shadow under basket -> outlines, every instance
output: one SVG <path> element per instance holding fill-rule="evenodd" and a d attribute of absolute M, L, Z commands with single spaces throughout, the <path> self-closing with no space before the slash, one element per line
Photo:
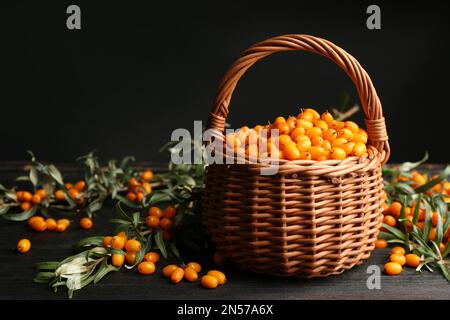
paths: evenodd
<path fill-rule="evenodd" d="M 269 164 L 246 162 L 242 164 L 212 164 L 207 167 L 206 186 L 203 196 L 203 209 L 208 232 L 218 251 L 231 260 L 240 268 L 278 276 L 319 277 L 342 273 L 368 258 L 374 247 L 382 220 L 382 206 L 383 180 L 380 167 L 387 161 L 390 152 L 384 119 L 379 99 L 369 77 L 356 60 L 342 49 L 326 40 L 307 35 L 288 35 L 269 39 L 250 48 L 231 66 L 219 87 L 210 117 L 209 128 L 214 130 L 216 137 L 223 140 L 225 124 L 232 93 L 239 79 L 248 68 L 258 60 L 278 51 L 302 50 L 320 54 L 330 59 L 343 68 L 356 85 L 366 117 L 366 125 L 369 138 L 368 153 L 362 157 L 350 157 L 344 160 L 333 160 L 315 161 L 310 160 L 280 161 L 277 175 L 261 175 L 261 168 Z"/>

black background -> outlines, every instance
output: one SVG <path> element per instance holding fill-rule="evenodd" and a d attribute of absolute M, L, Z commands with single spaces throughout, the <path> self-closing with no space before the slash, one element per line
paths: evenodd
<path fill-rule="evenodd" d="M 160 146 L 169 139 L 173 129 L 181 127 L 192 128 L 194 120 L 206 120 L 218 83 L 228 67 L 242 51 L 254 43 L 272 36 L 290 33 L 305 33 L 327 38 L 353 54 L 371 75 L 385 110 L 392 149 L 391 162 L 419 159 L 427 149 L 433 162 L 447 162 L 448 120 L 449 63 L 448 26 L 449 4 L 441 1 L 380 3 L 382 15 L 382 30 L 371 31 L 366 28 L 366 8 L 372 2 L 342 1 L 336 3 L 317 1 L 241 1 L 139 2 L 63 1 L 31 3 L 16 1 L 1 8 L 1 44 L 0 134 L 2 142 L 0 160 L 27 160 L 26 149 L 32 149 L 42 161 L 67 162 L 96 148 L 102 159 L 134 155 L 140 160 L 163 162 L 167 157 L 157 152 Z M 352 102 L 356 102 L 356 94 L 352 83 L 340 69 L 322 57 L 295 52 L 276 55 L 258 63 L 242 78 L 234 95 L 229 121 L 234 126 L 262 123 L 280 114 L 297 114 L 299 106 L 311 106 L 323 110 L 339 103 L 343 92 L 349 92 Z M 77 3 L 82 9 L 82 30 L 74 31 L 66 29 L 66 6 Z"/>

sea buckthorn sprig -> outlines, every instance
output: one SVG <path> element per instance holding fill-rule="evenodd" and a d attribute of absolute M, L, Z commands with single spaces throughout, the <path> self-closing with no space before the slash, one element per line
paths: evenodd
<path fill-rule="evenodd" d="M 366 155 L 368 136 L 367 132 L 352 121 L 336 121 L 331 113 L 327 112 L 320 114 L 314 109 L 309 108 L 301 111 L 297 116 L 285 118 L 280 116 L 276 118 L 272 124 L 264 125 L 257 125 L 251 129 L 245 125 L 236 132 L 226 134 L 226 148 L 237 155 L 244 156 L 249 159 L 259 159 L 270 158 L 288 160 L 343 160 L 351 156 L 360 157 Z M 278 136 L 271 135 L 274 129 Z"/>
<path fill-rule="evenodd" d="M 28 167 L 29 172 L 28 176 L 21 176 L 16 180 L 27 183 L 31 183 L 32 190 L 18 190 L 14 188 L 8 189 L 0 184 L 0 214 L 6 219 L 16 221 L 24 221 L 35 215 L 41 215 L 47 218 L 51 218 L 53 214 L 70 213 L 83 213 L 89 219 L 102 208 L 103 203 L 108 197 L 120 200 L 127 200 L 121 194 L 131 193 L 136 197 L 132 200 L 141 200 L 152 193 L 152 183 L 158 185 L 159 183 L 150 182 L 153 178 L 153 172 L 147 169 L 141 173 L 128 164 L 134 158 L 130 157 L 124 158 L 119 165 L 113 160 L 108 161 L 107 166 L 101 166 L 96 156 L 92 153 L 77 159 L 83 163 L 85 179 L 74 182 L 65 181 L 60 171 L 52 164 L 44 164 L 37 161 L 34 155 L 30 152 L 32 161 Z M 85 218 L 80 224 L 83 229 L 89 229 L 93 225 Z"/>
<path fill-rule="evenodd" d="M 389 243 L 401 244 L 410 252 L 405 255 L 405 250 L 401 247 L 394 247 L 389 258 L 390 262 L 385 265 L 386 274 L 393 275 L 401 273 L 403 264 L 412 267 L 419 271 L 425 268 L 431 271 L 437 268 L 441 270 L 446 279 L 450 282 L 450 265 L 446 258 L 450 252 L 450 212 L 448 208 L 450 201 L 450 182 L 446 181 L 450 174 L 450 166 L 448 166 L 438 174 L 434 175 L 418 171 L 417 168 L 427 160 L 428 154 L 419 162 L 407 162 L 395 167 L 383 168 L 385 183 L 385 192 L 380 200 L 383 206 L 383 223 L 379 238 L 375 244 L 376 248 L 386 248 Z"/>

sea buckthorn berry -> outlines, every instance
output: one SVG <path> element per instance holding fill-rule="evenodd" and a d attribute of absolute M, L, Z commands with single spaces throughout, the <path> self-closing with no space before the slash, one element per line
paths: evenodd
<path fill-rule="evenodd" d="M 124 246 L 126 251 L 130 251 L 135 252 L 139 251 L 141 248 L 141 244 L 138 240 L 132 239 L 126 241 L 125 246 Z"/>
<path fill-rule="evenodd" d="M 116 266 L 117 267 L 121 267 L 123 264 L 125 259 L 125 255 L 121 254 L 117 254 L 115 253 L 113 254 L 112 255 L 112 265 Z"/>
<path fill-rule="evenodd" d="M 314 118 L 312 113 L 301 113 L 298 117 L 303 120 L 307 121 L 312 122 Z"/>
<path fill-rule="evenodd" d="M 143 275 L 149 275 L 154 273 L 156 268 L 154 263 L 149 261 L 144 261 L 138 264 L 138 272 Z"/>
<path fill-rule="evenodd" d="M 103 246 L 105 247 L 109 247 L 111 246 L 112 238 L 111 236 L 104 236 L 103 239 Z"/>
<path fill-rule="evenodd" d="M 31 208 L 32 207 L 30 203 L 28 202 L 23 202 L 20 206 L 21 210 L 24 212 L 29 211 Z"/>
<path fill-rule="evenodd" d="M 346 128 L 352 131 L 352 133 L 359 133 L 359 127 L 355 122 L 351 121 L 346 121 L 345 124 L 345 128 Z"/>
<path fill-rule="evenodd" d="M 297 148 L 296 144 L 293 142 L 284 147 L 283 152 L 284 156 L 289 160 L 298 160 L 300 157 L 300 152 Z"/>
<path fill-rule="evenodd" d="M 311 113 L 313 117 L 313 121 L 314 120 L 320 119 L 320 114 L 315 110 L 311 108 L 305 109 L 303 113 Z"/>
<path fill-rule="evenodd" d="M 439 245 L 440 252 L 443 253 L 445 251 L 446 247 L 444 244 L 444 243 L 441 242 Z"/>
<path fill-rule="evenodd" d="M 392 215 L 397 218 L 400 216 L 401 208 L 402 206 L 400 202 L 395 201 L 391 203 L 389 210 Z"/>
<path fill-rule="evenodd" d="M 339 130 L 338 131 L 338 137 L 348 139 L 346 140 L 351 141 L 353 137 L 353 133 L 350 129 L 344 128 Z"/>
<path fill-rule="evenodd" d="M 182 268 L 178 267 L 171 273 L 170 278 L 172 283 L 176 284 L 180 282 L 183 279 L 184 275 L 184 270 Z"/>
<path fill-rule="evenodd" d="M 390 259 L 391 262 L 396 262 L 400 264 L 400 265 L 404 265 L 406 263 L 406 259 L 404 255 L 396 254 L 391 254 L 389 259 Z"/>
<path fill-rule="evenodd" d="M 436 229 L 437 228 L 433 227 L 429 230 L 428 239 L 430 241 L 434 241 L 436 238 Z"/>
<path fill-rule="evenodd" d="M 346 153 L 344 150 L 344 149 L 337 147 L 333 147 L 331 150 L 330 154 L 330 158 L 334 160 L 342 160 L 346 158 Z"/>
<path fill-rule="evenodd" d="M 264 127 L 260 125 L 256 125 L 253 129 L 255 130 L 255 132 L 259 133 L 260 131 L 264 129 Z"/>
<path fill-rule="evenodd" d="M 18 252 L 22 253 L 25 253 L 29 251 L 31 247 L 31 242 L 27 239 L 23 239 L 19 240 L 16 247 Z"/>
<path fill-rule="evenodd" d="M 128 252 L 126 252 L 125 257 L 126 263 L 129 265 L 134 265 L 136 261 L 136 252 L 130 251 Z"/>
<path fill-rule="evenodd" d="M 47 194 L 48 193 L 44 190 L 46 189 L 38 189 L 35 193 L 35 194 L 40 196 L 41 198 L 41 200 L 45 198 L 46 198 Z"/>
<path fill-rule="evenodd" d="M 280 146 L 284 147 L 284 146 L 288 145 L 288 144 L 293 142 L 290 136 L 285 134 L 281 135 L 280 134 L 279 141 Z"/>
<path fill-rule="evenodd" d="M 49 230 L 56 230 L 57 224 L 57 223 L 54 218 L 49 218 L 45 220 L 47 227 L 46 229 Z"/>
<path fill-rule="evenodd" d="M 340 137 L 336 138 L 336 139 L 332 141 L 332 147 L 341 147 L 347 143 L 348 143 L 348 140 L 344 138 L 339 138 Z"/>
<path fill-rule="evenodd" d="M 329 151 L 331 151 L 332 148 L 331 143 L 330 141 L 326 140 L 324 140 L 321 146 L 326 150 Z"/>
<path fill-rule="evenodd" d="M 130 201 L 135 201 L 136 199 L 136 194 L 133 192 L 128 192 L 126 196 L 126 198 Z"/>
<path fill-rule="evenodd" d="M 218 282 L 217 278 L 214 277 L 210 275 L 206 275 L 201 278 L 201 282 L 202 286 L 209 289 L 213 289 L 217 287 L 218 286 Z"/>
<path fill-rule="evenodd" d="M 18 201 L 22 201 L 23 195 L 23 191 L 17 191 L 16 193 L 16 197 Z"/>
<path fill-rule="evenodd" d="M 145 191 L 147 195 L 148 194 L 152 192 L 152 190 L 151 186 L 148 182 L 144 182 L 142 183 L 142 187 Z"/>
<path fill-rule="evenodd" d="M 317 127 L 321 129 L 323 131 L 325 131 L 329 129 L 328 126 L 327 122 L 326 122 L 322 120 L 316 120 L 314 123 L 315 127 Z"/>
<path fill-rule="evenodd" d="M 367 142 L 367 137 L 359 133 L 355 133 L 353 136 L 352 141 L 356 143 L 361 143 L 366 144 Z"/>
<path fill-rule="evenodd" d="M 383 219 L 383 222 L 387 225 L 393 227 L 396 225 L 396 219 L 390 215 L 386 215 Z"/>
<path fill-rule="evenodd" d="M 410 253 L 405 256 L 406 262 L 405 262 L 407 266 L 416 268 L 417 267 L 419 266 L 421 262 L 421 258 L 418 255 Z"/>
<path fill-rule="evenodd" d="M 73 187 L 73 184 L 71 183 L 65 183 L 64 186 L 67 190 L 70 189 L 74 188 Z"/>
<path fill-rule="evenodd" d="M 159 226 L 160 220 L 158 217 L 154 216 L 147 216 L 146 219 L 146 224 L 151 228 L 155 228 Z"/>
<path fill-rule="evenodd" d="M 311 158 L 312 160 L 316 160 L 320 157 L 326 155 L 327 152 L 326 152 L 325 148 L 324 148 L 320 146 L 312 146 L 309 151 L 310 155 L 311 153 Z"/>
<path fill-rule="evenodd" d="M 74 186 L 74 189 L 79 190 L 77 191 L 81 192 L 85 189 L 86 185 L 86 182 L 82 180 L 78 181 Z"/>
<path fill-rule="evenodd" d="M 367 151 L 366 145 L 363 143 L 356 143 L 354 146 L 352 151 L 352 155 L 359 157 L 365 154 Z"/>
<path fill-rule="evenodd" d="M 83 229 L 87 230 L 92 228 L 93 224 L 92 220 L 90 218 L 86 217 L 85 217 L 80 220 L 80 227 Z"/>
<path fill-rule="evenodd" d="M 73 189 L 69 189 L 68 191 L 68 195 L 74 200 L 76 200 L 78 197 L 80 193 L 77 189 L 71 188 Z"/>
<path fill-rule="evenodd" d="M 57 222 L 56 229 L 57 232 L 63 232 L 67 229 L 67 225 L 64 223 Z"/>
<path fill-rule="evenodd" d="M 149 215 L 155 216 L 159 218 L 162 218 L 163 215 L 161 209 L 159 208 L 154 206 L 149 209 Z"/>
<path fill-rule="evenodd" d="M 149 252 L 145 254 L 144 259 L 144 260 L 149 261 L 155 263 L 159 262 L 160 256 L 157 252 Z"/>
<path fill-rule="evenodd" d="M 128 239 L 127 233 L 123 231 L 120 232 L 115 235 L 122 238 L 124 243 L 126 243 Z"/>
<path fill-rule="evenodd" d="M 286 119 L 284 117 L 280 116 L 276 118 L 274 122 L 274 124 L 285 123 L 286 121 Z"/>
<path fill-rule="evenodd" d="M 286 121 L 286 122 L 288 125 L 291 131 L 292 130 L 296 128 L 296 124 L 297 120 L 295 117 L 290 116 Z"/>
<path fill-rule="evenodd" d="M 387 246 L 388 245 L 386 240 L 382 239 L 377 239 L 375 243 L 375 248 L 380 249 L 386 248 Z"/>
<path fill-rule="evenodd" d="M 310 128 L 306 130 L 306 135 L 312 139 L 315 136 L 322 136 L 322 129 L 321 129 L 317 127 L 312 127 L 314 128 Z"/>
<path fill-rule="evenodd" d="M 221 285 L 222 285 L 226 283 L 226 278 L 225 274 L 220 271 L 216 270 L 211 270 L 207 272 L 207 276 L 208 275 L 215 277 L 218 281 L 218 284 Z"/>
<path fill-rule="evenodd" d="M 397 275 L 401 273 L 402 271 L 402 267 L 399 263 L 395 262 L 389 262 L 384 265 L 384 272 L 388 275 Z"/>
<path fill-rule="evenodd" d="M 312 158 L 311 153 L 307 151 L 301 151 L 300 154 L 300 160 L 311 160 Z"/>
<path fill-rule="evenodd" d="M 44 218 L 40 216 L 34 216 L 28 219 L 28 223 L 30 226 L 34 223 L 38 221 L 44 221 Z"/>
<path fill-rule="evenodd" d="M 164 230 L 168 230 L 172 227 L 173 223 L 170 219 L 166 218 L 165 218 L 161 219 L 161 220 L 159 224 L 159 227 Z"/>
<path fill-rule="evenodd" d="M 213 256 L 213 261 L 216 265 L 221 266 L 225 265 L 226 261 L 226 259 L 221 253 L 217 252 L 215 252 Z"/>
<path fill-rule="evenodd" d="M 297 127 L 291 131 L 290 136 L 292 140 L 298 142 L 298 137 L 303 136 L 305 136 L 305 132 L 306 132 L 305 128 L 301 127 Z"/>
<path fill-rule="evenodd" d="M 140 184 L 138 180 L 134 177 L 130 178 L 129 182 L 129 186 L 139 186 Z"/>
<path fill-rule="evenodd" d="M 323 137 L 324 139 L 329 141 L 332 142 L 337 138 L 337 131 L 333 129 L 328 129 L 323 132 Z"/>
<path fill-rule="evenodd" d="M 278 123 L 276 128 L 279 130 L 279 135 L 286 134 L 287 136 L 290 132 L 290 128 L 288 124 L 286 123 Z"/>
<path fill-rule="evenodd" d="M 308 129 L 313 128 L 313 123 L 310 121 L 309 121 L 302 119 L 298 119 L 297 122 L 297 127 L 299 127 L 303 128 L 307 130 Z"/>
<path fill-rule="evenodd" d="M 200 273 L 201 269 L 201 265 L 199 263 L 195 262 L 190 262 L 185 266 L 188 267 L 189 267 L 193 269 L 198 273 Z"/>
<path fill-rule="evenodd" d="M 145 181 L 150 181 L 153 177 L 153 172 L 150 170 L 145 170 L 141 175 L 141 179 Z"/>
<path fill-rule="evenodd" d="M 175 216 L 176 212 L 176 208 L 173 206 L 169 206 L 165 208 L 163 212 L 163 216 L 164 218 L 173 219 Z"/>
<path fill-rule="evenodd" d="M 65 196 L 63 190 L 57 190 L 54 194 L 56 200 L 61 201 L 65 200 Z"/>
<path fill-rule="evenodd" d="M 322 146 L 324 141 L 324 139 L 320 136 L 315 136 L 311 138 L 311 144 L 314 146 Z"/>
<path fill-rule="evenodd" d="M 60 219 L 56 222 L 59 223 L 66 225 L 68 227 L 70 224 L 71 223 L 69 219 L 63 218 L 64 219 Z"/>
<path fill-rule="evenodd" d="M 405 255 L 405 249 L 403 247 L 397 246 L 395 247 L 393 247 L 390 252 L 392 253 L 390 254 L 394 254 Z"/>
<path fill-rule="evenodd" d="M 138 192 L 136 195 L 135 201 L 140 202 L 144 199 L 144 194 L 142 192 Z"/>
<path fill-rule="evenodd" d="M 351 155 L 352 152 L 355 145 L 355 143 L 353 142 L 349 142 L 345 144 L 340 147 L 345 151 L 347 155 Z"/>
<path fill-rule="evenodd" d="M 439 218 L 439 214 L 435 211 L 431 213 L 431 221 L 434 227 L 435 226 L 438 224 Z"/>
<path fill-rule="evenodd" d="M 124 248 L 125 242 L 123 238 L 119 236 L 114 236 L 111 241 L 111 247 L 116 249 L 120 249 L 120 250 Z"/>
<path fill-rule="evenodd" d="M 328 123 L 329 123 L 334 120 L 334 119 L 331 113 L 327 112 L 323 112 L 321 116 L 321 120 L 323 120 Z"/>
<path fill-rule="evenodd" d="M 28 223 L 33 230 L 40 232 L 45 231 L 47 227 L 47 225 L 45 221 L 42 217 L 38 216 L 34 216 L 28 220 Z"/>
<path fill-rule="evenodd" d="M 170 277 L 175 270 L 178 269 L 178 266 L 171 264 L 172 265 L 168 265 L 164 267 L 162 271 L 163 275 L 163 276 L 168 277 Z"/>
<path fill-rule="evenodd" d="M 307 151 L 311 148 L 312 144 L 311 140 L 308 137 L 304 136 L 308 139 L 301 139 L 301 140 L 297 142 L 296 146 L 299 151 L 302 152 Z"/>
<path fill-rule="evenodd" d="M 22 200 L 20 201 L 29 202 L 31 201 L 33 196 L 30 192 L 26 191 L 23 191 L 22 196 Z"/>
<path fill-rule="evenodd" d="M 191 282 L 195 282 L 198 278 L 198 272 L 192 268 L 190 267 L 186 267 L 184 270 L 184 277 L 187 281 Z"/>

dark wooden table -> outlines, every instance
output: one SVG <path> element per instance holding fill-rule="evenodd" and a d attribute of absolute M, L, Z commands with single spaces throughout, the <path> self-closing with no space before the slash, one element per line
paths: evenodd
<path fill-rule="evenodd" d="M 376 250 L 366 262 L 338 276 L 331 276 L 326 278 L 307 280 L 280 278 L 239 271 L 231 265 L 225 267 L 225 271 L 229 280 L 227 284 L 214 290 L 208 290 L 201 288 L 198 282 L 194 284 L 183 282 L 175 286 L 161 276 L 161 269 L 166 263 L 161 260 L 157 266 L 157 272 L 151 276 L 141 276 L 135 271 L 121 271 L 109 274 L 100 283 L 86 287 L 74 293 L 74 299 L 390 299 L 450 299 L 450 285 L 438 271 L 432 273 L 425 271 L 418 275 L 412 268 L 406 268 L 401 275 L 393 277 L 381 275 L 381 289 L 368 290 L 366 283 L 368 278 L 367 268 L 372 265 L 378 266 L 381 270 L 389 255 L 387 250 Z M 77 220 L 71 225 L 68 232 L 62 233 L 51 232 L 37 233 L 30 230 L 25 223 L 8 222 L 0 218 L 0 299 L 67 299 L 67 291 L 63 288 L 56 293 L 45 285 L 32 283 L 35 274 L 34 263 L 50 260 L 59 260 L 73 253 L 72 245 L 81 239 L 88 236 L 108 234 L 112 226 L 106 221 L 115 216 L 114 208 L 106 207 L 98 215 L 93 229 L 87 231 L 79 229 Z M 9 165 L 0 165 L 0 183 L 10 186 L 13 178 L 19 173 Z M 25 237 L 32 241 L 32 250 L 26 254 L 20 254 L 15 251 L 15 246 L 18 240 Z M 208 268 L 207 261 L 203 267 Z"/>

